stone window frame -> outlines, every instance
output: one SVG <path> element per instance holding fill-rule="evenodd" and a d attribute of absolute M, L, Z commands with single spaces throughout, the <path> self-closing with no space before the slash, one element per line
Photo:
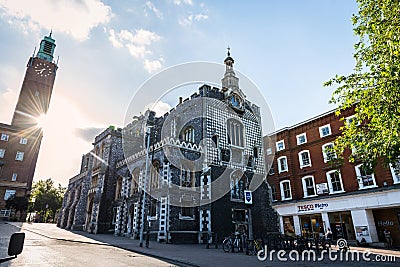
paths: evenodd
<path fill-rule="evenodd" d="M 293 199 L 292 198 L 292 195 L 291 184 L 290 180 L 287 179 L 285 180 L 280 181 L 281 198 L 282 201 L 289 200 Z M 285 196 L 285 192 L 286 192 L 289 191 L 290 196 L 288 197 Z M 285 189 L 284 184 L 288 184 L 288 188 L 286 188 Z"/>
<path fill-rule="evenodd" d="M 393 164 L 389 164 L 390 169 L 393 180 L 394 185 L 395 184 L 399 184 L 400 182 L 400 160 L 398 160 L 398 163 L 397 161 L 396 166 L 393 166 Z"/>
<path fill-rule="evenodd" d="M 304 198 L 315 197 L 317 196 L 316 190 L 316 186 L 314 176 L 310 175 L 308 175 L 303 177 L 302 176 L 302 180 L 303 194 Z M 314 194 L 308 194 L 308 189 L 311 187 L 307 184 L 307 180 L 312 182 L 312 187 Z"/>
<path fill-rule="evenodd" d="M 326 144 L 322 145 L 322 151 L 324 162 L 325 163 L 326 163 L 332 160 L 337 158 L 337 156 L 335 152 L 333 150 L 331 157 L 330 156 L 327 152 L 327 147 L 332 146 L 332 150 L 334 147 L 334 143 L 332 142 L 328 142 L 330 143 L 324 143 Z"/>
<path fill-rule="evenodd" d="M 325 125 L 319 127 L 319 130 L 320 138 L 322 138 L 332 135 L 331 127 L 329 123 Z M 325 131 L 323 130 L 328 129 L 328 133 L 323 132 Z"/>
<path fill-rule="evenodd" d="M 326 172 L 326 176 L 329 190 L 329 194 L 334 194 L 341 193 L 345 192 L 343 183 L 343 179 L 342 179 L 340 170 L 336 170 L 338 169 L 334 170 L 333 170 Z M 338 174 L 338 177 L 340 182 L 341 190 L 338 190 L 334 191 L 333 188 L 331 173 L 332 174 L 334 173 Z"/>
<path fill-rule="evenodd" d="M 298 145 L 306 144 L 307 142 L 307 136 L 305 131 L 304 133 L 303 133 L 296 135 L 297 146 Z M 301 138 L 304 137 L 304 141 L 302 143 Z"/>
<path fill-rule="evenodd" d="M 17 151 L 15 158 L 16 161 L 23 161 L 24 157 L 24 152 L 20 151 Z"/>
<path fill-rule="evenodd" d="M 278 158 L 277 157 L 278 168 L 278 172 L 280 173 L 284 172 L 288 172 L 288 163 L 287 158 L 286 156 L 282 156 Z M 287 168 L 282 168 L 281 164 L 281 160 L 285 159 L 283 160 L 285 160 L 285 167 Z"/>
<path fill-rule="evenodd" d="M 196 183 L 196 181 L 195 172 L 194 172 L 189 168 L 180 167 L 180 187 L 185 188 L 195 189 Z"/>
<path fill-rule="evenodd" d="M 312 165 L 311 159 L 311 155 L 309 150 L 303 150 L 299 152 L 298 155 L 300 167 L 300 169 L 307 167 L 311 167 Z M 303 157 L 303 155 L 307 155 L 307 158 Z"/>
<path fill-rule="evenodd" d="M 245 178 L 246 178 L 243 172 L 239 170 L 234 170 L 230 175 L 230 199 L 231 201 L 240 202 L 244 202 L 244 191 L 246 186 L 246 182 Z"/>
<path fill-rule="evenodd" d="M 277 153 L 279 151 L 285 150 L 285 144 L 284 139 L 281 140 L 276 142 L 276 149 Z M 281 145 L 283 146 L 280 146 Z"/>
<path fill-rule="evenodd" d="M 231 145 L 231 146 L 238 147 L 242 148 L 245 147 L 245 128 L 242 122 L 234 118 L 229 118 L 226 123 L 227 125 L 226 132 L 227 130 L 227 143 Z"/>
<path fill-rule="evenodd" d="M 9 141 L 9 134 L 3 133 L 2 132 L 0 139 L 1 141 L 5 141 L 5 142 Z"/>
<path fill-rule="evenodd" d="M 188 143 L 194 143 L 195 141 L 195 130 L 193 126 L 187 126 L 183 131 L 182 137 L 183 141 L 187 142 Z"/>
<path fill-rule="evenodd" d="M 355 170 L 359 187 L 360 190 L 378 187 L 376 183 L 376 180 L 375 175 L 373 172 L 369 174 L 367 173 L 362 168 L 363 164 L 359 164 L 355 166 Z M 372 183 L 374 184 L 368 185 L 364 185 L 365 179 L 366 178 L 369 180 L 367 181 L 372 180 Z M 365 174 L 364 176 L 362 172 L 365 172 Z"/>

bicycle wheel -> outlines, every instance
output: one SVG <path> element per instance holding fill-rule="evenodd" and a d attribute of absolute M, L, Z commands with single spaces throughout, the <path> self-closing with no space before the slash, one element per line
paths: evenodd
<path fill-rule="evenodd" d="M 222 246 L 224 251 L 226 252 L 230 252 L 232 248 L 232 244 L 230 240 L 229 239 L 225 239 L 223 242 Z"/>
<path fill-rule="evenodd" d="M 242 244 L 240 239 L 235 239 L 233 242 L 233 252 L 243 252 L 243 249 Z"/>

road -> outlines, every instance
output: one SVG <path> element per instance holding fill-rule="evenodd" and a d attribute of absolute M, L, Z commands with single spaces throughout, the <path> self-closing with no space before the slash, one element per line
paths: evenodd
<path fill-rule="evenodd" d="M 309 260 L 291 261 L 288 252 L 283 257 L 288 260 L 284 262 L 277 259 L 277 252 L 273 255 L 273 260 L 267 259 L 263 261 L 258 260 L 256 256 L 248 256 L 242 253 L 224 253 L 221 247 L 206 249 L 204 245 L 176 244 L 167 244 L 150 241 L 150 248 L 139 247 L 139 241 L 124 237 L 118 237 L 108 234 L 91 234 L 80 231 L 70 231 L 58 228 L 53 224 L 37 224 L 0 222 L 0 257 L 6 257 L 9 237 L 12 233 L 22 229 L 26 236 L 24 249 L 21 255 L 3 266 L 81 266 L 85 267 L 96 266 L 199 266 L 209 267 L 218 266 L 240 267 L 247 266 L 288 266 L 292 267 L 315 266 L 366 266 L 371 267 L 400 266 L 400 258 L 397 258 L 396 262 L 377 262 L 376 256 L 384 256 L 393 255 L 400 257 L 400 251 L 352 247 L 351 252 L 370 252 L 370 262 L 353 260 L 330 260 L 327 256 L 322 260 Z M 335 252 L 336 248 L 331 250 Z"/>
<path fill-rule="evenodd" d="M 39 234 L 27 231 L 24 231 L 26 235 L 24 246 L 23 253 L 15 259 L 6 263 L 0 264 L 2 266 L 94 266 L 174 266 L 176 265 L 147 256 L 121 249 L 105 244 L 99 242 L 92 244 L 86 243 L 94 240 L 84 240 L 77 242 L 66 241 L 49 238 Z M 9 238 L 12 233 L 19 231 L 19 229 L 11 225 L 0 221 L 0 257 L 6 257 Z"/>

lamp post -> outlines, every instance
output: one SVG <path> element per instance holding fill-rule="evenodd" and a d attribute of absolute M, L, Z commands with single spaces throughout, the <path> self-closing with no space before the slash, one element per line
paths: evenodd
<path fill-rule="evenodd" d="M 145 176 L 143 188 L 142 207 L 142 215 L 141 219 L 140 236 L 140 241 L 139 246 L 143 248 L 143 236 L 145 220 L 146 200 L 147 195 L 146 197 L 147 183 L 148 178 L 149 158 L 150 137 L 151 126 L 147 126 L 146 131 L 147 140 L 146 151 L 146 157 L 145 172 Z"/>

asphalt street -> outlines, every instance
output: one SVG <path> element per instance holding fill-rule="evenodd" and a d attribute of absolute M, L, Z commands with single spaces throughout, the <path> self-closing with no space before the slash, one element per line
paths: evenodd
<path fill-rule="evenodd" d="M 173 264 L 150 257 L 115 247 L 88 239 L 77 242 L 73 242 L 66 240 L 60 240 L 49 238 L 39 234 L 28 231 L 24 231 L 26 236 L 24 246 L 23 253 L 15 259 L 8 262 L 0 264 L 2 266 L 174 266 Z M 20 231 L 19 229 L 12 225 L 0 222 L 0 257 L 6 257 L 9 239 L 12 233 Z"/>
<path fill-rule="evenodd" d="M 264 261 L 260 261 L 256 256 L 249 256 L 242 253 L 225 253 L 219 245 L 218 249 L 206 249 L 204 245 L 165 244 L 151 241 L 150 248 L 139 247 L 139 241 L 124 237 L 118 237 L 108 234 L 91 234 L 80 231 L 70 231 L 58 228 L 53 224 L 44 224 L 36 223 L 32 224 L 22 223 L 0 222 L 0 257 L 6 257 L 9 237 L 14 232 L 21 230 L 26 233 L 25 245 L 22 254 L 3 266 L 108 266 L 211 266 L 270 266 L 351 266 L 400 266 L 400 251 L 352 247 L 350 251 L 359 253 L 368 252 L 368 257 L 370 261 L 337 259 L 332 262 L 327 256 L 322 260 L 291 261 L 286 252 L 287 261 L 278 260 L 276 251 L 272 261 L 268 258 Z M 382 262 L 382 259 L 390 260 L 389 256 L 396 256 L 395 262 Z"/>

